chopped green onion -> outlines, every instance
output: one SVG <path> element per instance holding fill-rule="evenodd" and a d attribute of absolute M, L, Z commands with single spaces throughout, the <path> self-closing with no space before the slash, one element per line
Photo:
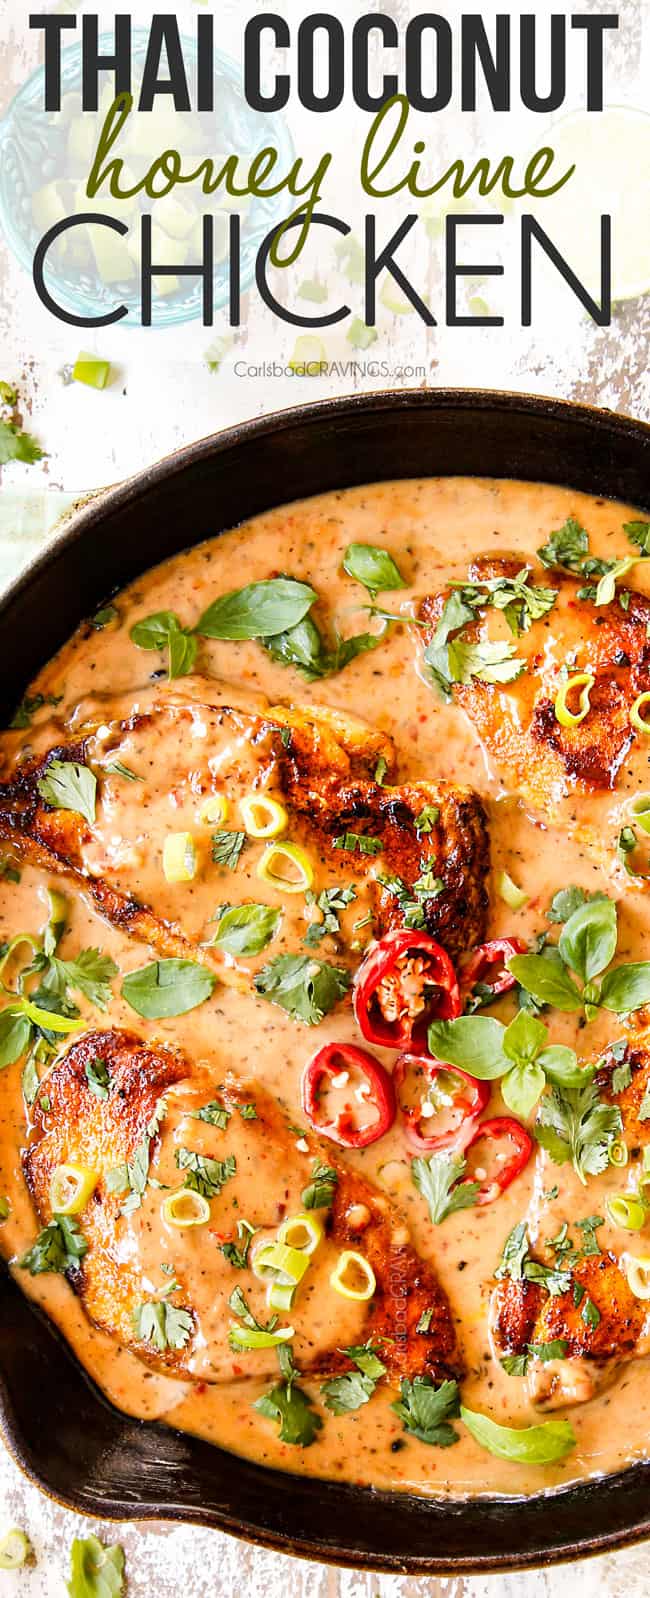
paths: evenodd
<path fill-rule="evenodd" d="M 316 1215 L 301 1212 L 284 1220 L 278 1232 L 278 1242 L 287 1245 L 309 1256 L 319 1247 L 324 1235 L 323 1225 Z"/>
<path fill-rule="evenodd" d="M 627 1278 L 628 1284 L 634 1296 L 644 1301 L 650 1299 L 650 1258 L 646 1256 L 642 1257 L 637 1257 L 629 1255 L 622 1255 L 621 1260 Z"/>
<path fill-rule="evenodd" d="M 614 1225 L 629 1231 L 640 1231 L 645 1223 L 647 1215 L 647 1209 L 642 1199 L 634 1195 L 613 1194 L 606 1201 L 606 1208 L 609 1219 Z"/>
<path fill-rule="evenodd" d="M 12 1528 L 0 1542 L 0 1569 L 10 1571 L 20 1569 L 33 1558 L 33 1549 L 28 1537 L 20 1528 Z"/>
<path fill-rule="evenodd" d="M 631 811 L 638 825 L 646 834 L 650 833 L 650 794 L 645 794 L 638 797 L 631 806 Z"/>
<path fill-rule="evenodd" d="M 278 1280 L 273 1281 L 267 1296 L 269 1306 L 274 1309 L 289 1310 L 293 1307 L 296 1291 L 296 1283 L 286 1284 Z"/>
<path fill-rule="evenodd" d="M 616 1140 L 610 1146 L 608 1154 L 609 1162 L 612 1166 L 619 1168 L 625 1167 L 628 1162 L 628 1151 L 626 1143 L 622 1140 Z"/>
<path fill-rule="evenodd" d="M 289 1326 L 273 1331 L 261 1328 L 243 1327 L 232 1323 L 228 1334 L 230 1343 L 244 1349 L 252 1350 L 275 1347 L 279 1345 L 290 1341 L 295 1335 L 294 1328 Z"/>
<path fill-rule="evenodd" d="M 630 710 L 630 722 L 635 729 L 645 734 L 650 734 L 650 720 L 646 720 L 640 713 L 646 706 L 650 704 L 650 692 L 646 691 L 638 696 Z"/>
<path fill-rule="evenodd" d="M 72 368 L 72 380 L 100 390 L 106 387 L 111 371 L 110 363 L 82 350 L 78 356 Z"/>
<path fill-rule="evenodd" d="M 528 901 L 528 896 L 513 880 L 505 870 L 498 874 L 496 881 L 497 893 L 510 909 L 515 911 L 523 907 Z"/>
<path fill-rule="evenodd" d="M 253 1274 L 260 1280 L 279 1279 L 282 1284 L 299 1284 L 309 1265 L 309 1257 L 304 1251 L 279 1242 L 272 1242 L 263 1245 L 256 1250 L 252 1263 Z"/>
<path fill-rule="evenodd" d="M 563 726 L 568 728 L 576 726 L 584 720 L 590 709 L 590 692 L 594 685 L 596 679 L 589 673 L 578 673 L 569 678 L 559 689 L 554 702 L 554 710 L 557 721 Z M 579 708 L 575 713 L 570 710 L 567 703 L 567 696 L 578 689 L 581 689 L 578 700 Z"/>

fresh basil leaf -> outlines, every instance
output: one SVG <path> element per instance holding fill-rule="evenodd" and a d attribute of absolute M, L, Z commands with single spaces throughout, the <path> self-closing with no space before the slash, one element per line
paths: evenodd
<path fill-rule="evenodd" d="M 458 1417 L 460 1410 L 458 1383 L 452 1380 L 443 1381 L 437 1388 L 430 1375 L 418 1375 L 412 1380 L 404 1377 L 401 1382 L 401 1398 L 390 1406 L 394 1412 L 402 1419 L 405 1429 L 421 1441 L 432 1446 L 447 1447 L 459 1441 L 458 1433 L 450 1422 Z"/>
<path fill-rule="evenodd" d="M 505 1104 L 515 1115 L 525 1119 L 530 1115 L 545 1086 L 545 1072 L 539 1064 L 525 1063 L 527 1064 L 514 1065 L 502 1079 L 501 1090 Z"/>
<path fill-rule="evenodd" d="M 517 981 L 539 1004 L 546 1004 L 566 1012 L 573 1012 L 582 1008 L 582 996 L 567 971 L 560 956 L 551 956 L 550 952 L 546 955 L 515 955 L 506 963 Z"/>
<path fill-rule="evenodd" d="M 599 1002 L 607 1010 L 620 1014 L 634 1011 L 650 1003 L 650 962 L 638 962 L 619 966 L 605 976 L 602 983 Z"/>
<path fill-rule="evenodd" d="M 205 967 L 193 961 L 172 958 L 153 962 L 128 974 L 123 981 L 121 991 L 128 1004 L 142 1017 L 148 1019 L 162 1019 L 185 1014 L 204 1002 L 210 997 L 216 984 L 216 976 Z"/>
<path fill-rule="evenodd" d="M 274 636 L 298 625 L 304 618 L 317 597 L 315 591 L 306 584 L 290 578 L 273 578 L 254 583 L 221 596 L 210 605 L 196 625 L 195 631 L 204 637 L 228 640 L 259 639 Z"/>
<path fill-rule="evenodd" d="M 446 1063 L 457 1066 L 480 1080 L 493 1080 L 504 1075 L 511 1065 L 504 1051 L 505 1027 L 493 1017 L 462 1016 L 453 1021 L 434 1021 L 428 1029 L 428 1044 L 432 1055 Z"/>
<path fill-rule="evenodd" d="M 607 898 L 583 905 L 574 912 L 564 926 L 560 935 L 558 947 L 562 960 L 586 982 L 590 982 L 609 965 L 616 951 L 617 939 L 617 912 L 615 903 Z"/>
<path fill-rule="evenodd" d="M 196 636 L 188 630 L 178 631 L 174 630 L 169 634 L 168 643 L 169 650 L 168 671 L 169 679 L 173 680 L 191 673 L 195 666 L 198 649 L 198 642 Z"/>
<path fill-rule="evenodd" d="M 544 1024 L 526 1011 L 520 1011 L 504 1032 L 502 1044 L 503 1051 L 511 1061 L 522 1064 L 533 1062 L 547 1039 L 547 1029 Z"/>
<path fill-rule="evenodd" d="M 284 1009 L 295 1019 L 316 1026 L 344 995 L 351 985 L 351 974 L 346 970 L 308 956 L 281 955 L 270 961 L 254 979 L 254 987 L 258 994 Z"/>
<path fill-rule="evenodd" d="M 130 630 L 130 638 L 137 647 L 150 651 L 163 651 L 167 646 L 171 632 L 182 633 L 182 624 L 175 612 L 165 611 L 160 611 L 140 620 Z"/>
<path fill-rule="evenodd" d="M 32 1026 L 30 1021 L 23 1011 L 11 1006 L 0 1012 L 0 1069 L 15 1063 L 26 1051 L 31 1040 L 32 1032 Z"/>
<path fill-rule="evenodd" d="M 311 616 L 307 615 L 295 626 L 262 640 L 271 658 L 282 664 L 295 667 L 307 681 L 312 681 L 327 675 L 327 653 L 319 630 Z"/>
<path fill-rule="evenodd" d="M 66 1584 L 69 1598 L 123 1598 L 125 1591 L 125 1556 L 121 1545 L 105 1546 L 93 1535 L 85 1539 L 75 1538 L 72 1543 L 70 1554 L 70 1579 Z"/>
<path fill-rule="evenodd" d="M 566 1046 L 553 1045 L 540 1052 L 537 1058 L 537 1064 L 542 1067 L 548 1081 L 557 1086 L 569 1088 L 580 1088 L 592 1080 L 595 1067 L 579 1065 L 575 1052 Z"/>
<path fill-rule="evenodd" d="M 226 909 L 220 920 L 212 943 L 234 956 L 250 956 L 261 952 L 276 935 L 281 917 L 281 912 L 266 905 L 257 903 L 250 903 Z"/>
<path fill-rule="evenodd" d="M 555 892 L 546 914 L 548 920 L 554 923 L 564 923 L 568 921 L 575 911 L 585 904 L 594 902 L 607 897 L 599 892 L 590 893 L 580 887 L 573 885 Z"/>
<path fill-rule="evenodd" d="M 347 574 L 366 588 L 373 600 L 380 591 L 390 591 L 407 587 L 395 562 L 388 552 L 375 546 L 361 543 L 352 543 L 346 549 L 343 559 L 343 567 Z"/>
<path fill-rule="evenodd" d="M 537 1064 L 541 1066 L 548 1082 L 559 1088 L 583 1088 L 593 1081 L 596 1070 L 596 1065 L 581 1065 L 574 1049 L 569 1049 L 563 1043 L 552 1044 L 548 1049 L 542 1049 L 537 1058 Z"/>
<path fill-rule="evenodd" d="M 169 1349 L 182 1349 L 188 1343 L 193 1327 L 193 1317 L 187 1310 L 173 1306 L 166 1300 L 144 1303 L 136 1306 L 133 1313 L 134 1329 L 136 1337 L 142 1341 L 153 1345 L 158 1351 L 163 1352 Z"/>
<path fill-rule="evenodd" d="M 488 1417 L 472 1411 L 461 1405 L 460 1416 L 476 1442 L 494 1456 L 511 1461 L 533 1465 L 549 1464 L 562 1459 L 572 1450 L 576 1443 L 575 1433 L 568 1421 L 548 1421 L 539 1425 L 518 1429 L 502 1426 Z"/>
<path fill-rule="evenodd" d="M 460 1210 L 474 1205 L 480 1188 L 479 1181 L 460 1181 L 466 1168 L 466 1161 L 460 1156 L 450 1153 L 432 1154 L 429 1158 L 417 1157 L 411 1161 L 411 1180 L 427 1203 L 431 1220 L 434 1225 L 439 1225 L 448 1217 Z"/>
<path fill-rule="evenodd" d="M 97 781 L 93 772 L 83 764 L 55 759 L 50 761 L 43 776 L 37 781 L 37 787 L 40 797 L 53 808 L 67 810 L 80 814 L 90 825 L 94 824 L 96 812 L 96 797 Z"/>

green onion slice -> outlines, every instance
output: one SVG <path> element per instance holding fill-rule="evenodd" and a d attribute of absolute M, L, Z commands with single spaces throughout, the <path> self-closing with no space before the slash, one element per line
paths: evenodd
<path fill-rule="evenodd" d="M 20 1528 L 12 1528 L 0 1542 L 0 1569 L 10 1571 L 22 1568 L 33 1556 L 32 1546 L 26 1534 Z"/>
<path fill-rule="evenodd" d="M 628 1162 L 628 1149 L 626 1143 L 622 1140 L 616 1140 L 610 1145 L 608 1157 L 611 1165 L 618 1168 L 622 1168 L 626 1166 Z"/>
<path fill-rule="evenodd" d="M 632 1194 L 613 1194 L 606 1201 L 606 1209 L 609 1218 L 614 1225 L 629 1231 L 641 1231 L 647 1216 L 647 1207 L 641 1198 Z"/>
<path fill-rule="evenodd" d="M 573 674 L 560 688 L 554 702 L 555 717 L 562 726 L 569 728 L 577 726 L 584 720 L 590 709 L 590 692 L 596 680 L 590 672 Z M 567 703 L 567 696 L 580 689 L 577 712 L 571 711 Z"/>
<path fill-rule="evenodd" d="M 229 1338 L 231 1344 L 246 1350 L 252 1350 L 275 1347 L 291 1340 L 295 1336 L 294 1327 L 282 1327 L 274 1331 L 237 1325 L 233 1323 L 230 1327 Z"/>
<path fill-rule="evenodd" d="M 634 801 L 631 807 L 631 812 L 634 817 L 637 824 L 645 834 L 650 834 L 650 794 L 643 794 Z"/>
<path fill-rule="evenodd" d="M 523 907 L 528 901 L 528 896 L 513 880 L 505 870 L 499 873 L 496 880 L 497 893 L 510 909 L 515 911 Z"/>
<path fill-rule="evenodd" d="M 252 1262 L 253 1273 L 259 1280 L 278 1280 L 284 1285 L 298 1285 L 309 1266 L 309 1256 L 302 1250 L 280 1242 L 272 1242 L 261 1246 L 256 1252 Z"/>
<path fill-rule="evenodd" d="M 638 696 L 630 710 L 630 721 L 632 725 L 636 730 L 650 736 L 650 720 L 645 718 L 641 713 L 650 703 L 650 692 L 646 691 Z"/>

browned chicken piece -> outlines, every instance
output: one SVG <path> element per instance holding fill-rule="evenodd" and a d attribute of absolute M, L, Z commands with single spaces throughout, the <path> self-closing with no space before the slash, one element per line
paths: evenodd
<path fill-rule="evenodd" d="M 234 872 L 214 857 L 214 833 L 242 828 L 241 799 L 267 795 L 285 805 L 289 817 L 282 838 L 305 849 L 314 871 L 314 892 L 354 883 L 358 899 L 342 922 L 337 944 L 323 947 L 352 960 L 353 924 L 368 908 L 376 917 L 376 933 L 403 920 L 402 897 L 415 897 L 423 904 L 427 926 L 455 956 L 484 936 L 489 845 L 486 818 L 480 799 L 470 790 L 443 783 L 385 787 L 373 778 L 376 770 L 392 776 L 393 750 L 387 738 L 334 711 L 272 708 L 237 709 L 219 700 L 219 685 L 196 679 L 181 688 L 174 684 L 146 691 L 130 707 L 105 700 L 86 708 L 84 720 L 72 737 L 65 725 L 49 724 L 37 750 L 10 734 L 0 746 L 4 780 L 0 785 L 0 837 L 21 857 L 46 868 L 72 875 L 90 891 L 97 907 L 111 921 L 166 956 L 194 956 L 217 968 L 224 981 L 248 988 L 253 966 L 210 945 L 219 901 L 264 901 L 288 914 L 287 898 L 256 871 L 269 840 L 246 843 Z M 38 790 L 57 762 L 88 765 L 98 779 L 96 813 L 92 822 L 73 810 L 53 807 Z M 168 834 L 187 832 L 195 849 L 194 878 L 181 884 L 165 880 L 162 852 Z M 228 801 L 225 819 L 211 823 L 205 819 L 205 803 L 221 794 Z M 380 887 L 379 874 L 391 878 L 394 892 Z M 294 947 L 308 928 L 297 926 Z M 293 904 L 294 915 L 304 907 L 302 899 Z"/>
<path fill-rule="evenodd" d="M 563 800 L 573 794 L 605 792 L 615 788 L 620 769 L 636 736 L 628 714 L 638 695 L 650 688 L 650 599 L 631 591 L 627 610 L 616 600 L 598 608 L 592 600 L 577 598 L 582 579 L 548 571 L 532 578 L 558 591 L 555 606 L 516 641 L 517 655 L 526 659 L 527 670 L 513 682 L 503 686 L 472 680 L 453 686 L 453 695 L 474 725 L 491 762 L 510 788 L 514 787 L 541 817 L 552 820 Z M 588 714 L 578 725 L 565 727 L 556 719 L 554 703 L 569 668 L 569 673 L 589 673 L 594 677 Z M 509 557 L 476 561 L 469 570 L 468 581 L 477 584 L 495 577 L 514 577 L 522 568 L 521 558 Z M 422 634 L 425 644 L 432 640 L 447 594 L 428 595 L 420 605 L 419 618 L 431 625 Z M 494 610 L 463 630 L 463 639 L 472 642 L 494 635 Z M 577 711 L 577 697 L 569 702 L 569 710 Z"/>
<path fill-rule="evenodd" d="M 650 1141 L 650 1104 L 646 1098 L 650 1084 L 650 1036 L 647 1032 L 633 1033 L 623 1049 L 615 1046 L 614 1051 L 605 1054 L 595 1080 L 603 1097 L 620 1108 L 623 1125 L 623 1133 L 629 1149 L 645 1147 Z M 620 1073 L 618 1082 L 615 1074 Z"/>
<path fill-rule="evenodd" d="M 335 1172 L 336 1190 L 332 1208 L 313 1211 L 326 1230 L 299 1288 L 293 1308 L 280 1314 L 280 1324 L 293 1326 L 296 1364 L 306 1374 L 328 1374 L 351 1368 L 342 1350 L 375 1337 L 392 1381 L 428 1371 L 438 1378 L 459 1369 L 454 1327 L 446 1297 L 431 1266 L 415 1254 L 404 1219 L 384 1195 L 343 1163 L 337 1152 L 310 1135 L 297 1138 L 285 1109 L 256 1082 L 220 1081 L 208 1064 L 193 1064 L 172 1048 L 148 1046 L 129 1032 L 113 1030 L 86 1033 L 54 1064 L 47 1078 L 47 1113 L 40 1096 L 23 1165 L 40 1224 L 52 1220 L 50 1186 L 58 1166 L 74 1163 L 95 1174 L 96 1184 L 77 1220 L 88 1250 L 69 1278 L 92 1321 L 155 1368 L 182 1379 L 215 1383 L 242 1377 L 278 1376 L 275 1349 L 248 1351 L 231 1347 L 229 1330 L 241 1322 L 227 1301 L 240 1288 L 257 1322 L 268 1324 L 267 1286 L 250 1269 L 259 1245 L 274 1241 L 282 1221 L 306 1209 L 302 1194 L 312 1180 L 315 1162 Z M 334 1292 L 329 1277 L 345 1248 L 361 1253 L 375 1272 L 376 1290 L 370 1302 L 351 1301 Z M 184 1188 L 209 1199 L 210 1215 L 205 1225 L 177 1228 L 164 1217 L 165 1199 Z M 166 1326 L 166 1305 L 184 1317 L 167 1346 L 150 1333 L 152 1313 Z M 108 1096 L 99 1099 L 88 1084 L 88 1067 L 99 1060 L 108 1072 Z M 246 1263 L 230 1261 L 222 1245 L 242 1245 L 242 1220 L 254 1231 Z M 424 1309 L 430 1312 L 428 1332 L 416 1330 Z"/>
<path fill-rule="evenodd" d="M 648 1352 L 648 1315 L 646 1307 L 632 1292 L 620 1264 L 613 1254 L 605 1252 L 580 1259 L 571 1270 L 571 1286 L 566 1292 L 552 1294 L 537 1282 L 501 1280 L 492 1293 L 490 1315 L 492 1336 L 498 1356 L 526 1353 L 530 1345 L 548 1344 L 559 1340 L 565 1345 L 561 1358 L 550 1360 L 531 1359 L 527 1378 L 532 1401 L 550 1407 L 587 1401 L 599 1387 L 611 1381 L 620 1362 Z"/>

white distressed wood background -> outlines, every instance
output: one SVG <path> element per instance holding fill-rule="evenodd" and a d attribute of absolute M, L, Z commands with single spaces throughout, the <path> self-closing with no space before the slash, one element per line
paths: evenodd
<path fill-rule="evenodd" d="M 610 330 L 599 330 L 567 302 L 561 315 L 527 333 L 517 330 L 424 330 L 414 317 L 385 317 L 372 353 L 381 366 L 317 379 L 237 374 L 235 356 L 250 368 L 275 357 L 284 365 L 295 335 L 274 325 L 252 305 L 235 350 L 217 374 L 210 374 L 203 355 L 213 336 L 194 326 L 172 334 L 109 329 L 95 339 L 55 324 L 37 303 L 29 276 L 5 250 L 0 255 L 0 377 L 19 383 L 25 419 L 48 453 L 40 466 L 4 468 L 0 496 L 0 582 L 5 581 L 33 553 L 70 497 L 120 479 L 185 442 L 237 420 L 298 402 L 358 388 L 440 385 L 518 389 L 584 400 L 650 419 L 650 296 L 618 307 Z M 650 1589 L 647 1547 L 548 1572 L 458 1580 L 413 1580 L 335 1571 L 244 1546 L 225 1536 L 192 1528 L 89 1525 L 51 1503 L 25 1481 L 0 1444 L 0 1534 L 13 1523 L 29 1530 L 39 1561 L 34 1570 L 0 1577 L 0 1593 L 8 1598 L 57 1598 L 65 1592 L 70 1539 L 91 1529 L 108 1541 L 121 1541 L 127 1553 L 130 1598 L 238 1598 L 257 1593 L 274 1598 L 408 1598 L 560 1598 L 572 1598 L 577 1588 L 588 1598 L 645 1598 Z M 608 101 L 647 107 L 650 76 L 650 5 L 647 0 L 618 0 L 622 26 L 608 86 Z M 27 32 L 24 0 L 0 0 L 0 103 L 7 102 L 39 60 L 35 40 Z M 76 357 L 80 343 L 111 359 L 116 378 L 104 394 L 61 383 L 61 368 Z M 242 17 L 253 12 L 252 0 L 224 0 L 219 9 L 220 44 L 236 57 Z M 409 0 L 387 0 L 377 8 L 408 15 Z M 311 8 L 301 0 L 286 0 L 285 9 L 295 17 Z M 349 360 L 354 351 L 340 343 L 332 352 Z M 347 16 L 370 7 L 347 0 Z M 144 17 L 152 8 L 136 2 L 128 9 Z M 585 9 L 612 10 L 612 5 L 593 0 Z M 486 1 L 484 15 L 507 8 Z M 530 3 L 506 9 L 540 9 Z"/>

